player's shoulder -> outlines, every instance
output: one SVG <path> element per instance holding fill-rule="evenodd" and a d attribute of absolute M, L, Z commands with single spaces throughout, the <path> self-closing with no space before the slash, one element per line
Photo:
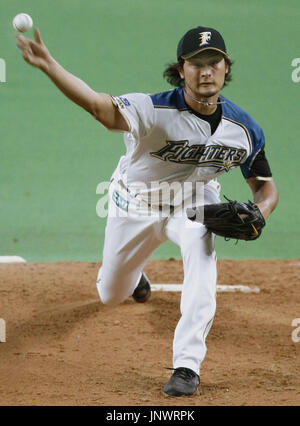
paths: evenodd
<path fill-rule="evenodd" d="M 149 95 L 148 95 L 144 93 L 136 92 L 137 93 L 134 92 L 130 93 L 123 94 L 120 96 L 112 97 L 115 99 L 119 100 L 123 105 L 128 107 L 131 106 L 132 103 L 135 103 L 144 102 L 148 100 L 150 101 Z"/>
<path fill-rule="evenodd" d="M 117 96 L 111 96 L 114 104 L 122 111 L 127 111 L 130 113 L 145 113 L 145 114 L 149 113 L 154 112 L 153 105 L 150 96 L 144 93 L 139 92 L 133 93 L 128 93 Z"/>
<path fill-rule="evenodd" d="M 252 116 L 243 109 L 237 105 L 233 102 L 221 95 L 220 100 L 226 102 L 222 106 L 222 113 L 223 119 L 228 120 L 232 122 L 246 127 L 248 131 L 253 132 L 257 134 L 261 134 L 262 130 L 261 126 L 254 120 Z"/>
<path fill-rule="evenodd" d="M 153 104 L 154 108 L 175 109 L 176 109 L 180 111 L 187 110 L 187 106 L 184 100 L 183 91 L 182 87 L 154 94 L 150 94 L 150 97 Z"/>

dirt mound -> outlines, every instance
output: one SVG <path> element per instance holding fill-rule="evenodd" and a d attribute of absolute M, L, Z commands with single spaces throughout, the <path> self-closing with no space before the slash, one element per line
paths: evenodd
<path fill-rule="evenodd" d="M 300 260 L 252 261 L 218 261 L 218 284 L 242 284 L 261 288 L 260 294 L 218 293 L 216 317 L 207 340 L 208 352 L 201 369 L 201 382 L 197 394 L 191 398 L 166 398 L 160 390 L 171 374 L 165 367 L 172 367 L 172 348 L 173 332 L 179 318 L 180 293 L 154 292 L 147 304 L 139 304 L 130 299 L 118 307 L 111 308 L 100 304 L 95 284 L 99 264 L 79 262 L 39 263 L 0 265 L 0 317 L 6 321 L 6 343 L 0 343 L 0 405 L 103 405 L 107 406 L 134 405 L 176 406 L 223 405 L 300 405 L 300 344 L 292 340 L 292 319 L 300 317 L 299 304 L 299 282 Z M 182 262 L 171 259 L 167 261 L 150 261 L 145 270 L 152 283 L 181 283 L 183 278 Z"/>

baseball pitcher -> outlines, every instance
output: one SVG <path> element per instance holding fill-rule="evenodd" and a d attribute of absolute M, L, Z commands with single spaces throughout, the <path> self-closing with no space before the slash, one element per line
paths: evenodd
<path fill-rule="evenodd" d="M 85 83 L 64 69 L 51 55 L 36 29 L 34 42 L 20 35 L 16 41 L 26 62 L 42 70 L 66 96 L 87 111 L 107 129 L 123 133 L 126 150 L 111 177 L 109 192 L 109 210 L 106 227 L 102 264 L 98 274 L 97 287 L 101 301 L 105 304 L 116 305 L 132 296 L 138 302 L 145 302 L 151 295 L 150 281 L 142 271 L 155 249 L 167 239 L 180 246 L 184 269 L 180 309 L 181 315 L 175 330 L 173 344 L 173 373 L 163 389 L 164 394 L 175 397 L 194 394 L 200 382 L 200 368 L 206 353 L 206 338 L 212 325 L 216 308 L 216 291 L 217 273 L 214 240 L 216 235 L 235 239 L 253 240 L 259 237 L 266 220 L 277 205 L 278 194 L 265 153 L 265 140 L 263 130 L 246 112 L 221 94 L 222 87 L 230 82 L 232 63 L 221 34 L 213 28 L 199 26 L 188 31 L 181 39 L 177 47 L 177 61 L 169 65 L 163 75 L 175 89 L 157 94 L 131 93 L 115 96 L 94 91 Z M 253 192 L 253 202 L 219 201 L 220 187 L 217 177 L 237 167 Z"/>

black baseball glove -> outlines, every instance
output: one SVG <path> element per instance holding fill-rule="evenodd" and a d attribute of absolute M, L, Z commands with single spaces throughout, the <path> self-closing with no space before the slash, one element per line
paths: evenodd
<path fill-rule="evenodd" d="M 247 203 L 232 201 L 225 197 L 228 202 L 215 204 L 210 204 L 198 207 L 187 209 L 187 215 L 190 220 L 203 223 L 207 228 L 210 231 L 227 239 L 247 240 L 255 240 L 261 235 L 262 229 L 265 225 L 265 220 L 258 206 L 250 201 Z M 199 220 L 203 214 L 204 214 L 203 220 Z"/>

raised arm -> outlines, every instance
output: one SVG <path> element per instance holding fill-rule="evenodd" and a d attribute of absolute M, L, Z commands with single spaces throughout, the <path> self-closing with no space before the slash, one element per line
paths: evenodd
<path fill-rule="evenodd" d="M 38 68 L 46 74 L 61 91 L 71 100 L 83 108 L 102 124 L 110 130 L 125 131 L 129 131 L 129 125 L 112 101 L 110 95 L 103 93 L 99 93 L 90 88 L 86 83 L 64 69 L 51 55 L 41 38 L 40 32 L 36 28 L 34 36 L 36 41 L 32 41 L 20 35 L 17 36 L 17 45 L 20 49 L 24 60 L 33 66 Z"/>

